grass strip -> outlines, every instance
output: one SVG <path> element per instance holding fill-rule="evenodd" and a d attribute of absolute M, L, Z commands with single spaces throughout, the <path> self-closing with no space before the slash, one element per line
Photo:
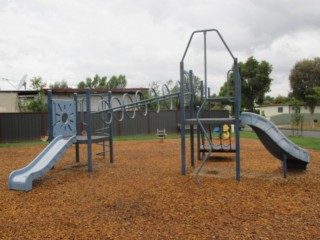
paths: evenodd
<path fill-rule="evenodd" d="M 288 138 L 293 142 L 299 146 L 303 148 L 306 148 L 316 150 L 320 150 L 320 138 L 306 137 L 295 137 L 289 136 Z M 144 135 L 122 136 L 118 136 L 114 137 L 114 141 L 125 141 L 146 140 L 155 140 L 159 139 L 155 135 L 151 134 L 152 135 Z M 0 148 L 11 147 L 32 146 L 44 145 L 42 146 L 44 146 L 48 144 L 48 142 L 36 141 L 32 141 L 30 142 L 8 143 L 4 143 L 0 144 Z M 241 138 L 250 139 L 258 139 L 257 135 L 253 132 L 247 131 L 242 131 L 240 132 L 240 136 Z M 168 134 L 165 139 L 178 139 L 181 137 L 180 134 Z M 187 138 L 189 138 L 189 135 L 186 135 Z M 234 134 L 232 137 L 234 138 Z"/>

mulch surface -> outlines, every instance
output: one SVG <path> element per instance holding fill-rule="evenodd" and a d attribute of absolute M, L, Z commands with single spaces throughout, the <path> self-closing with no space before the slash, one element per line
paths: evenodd
<path fill-rule="evenodd" d="M 180 139 L 161 141 L 127 141 L 115 142 L 115 164 L 110 164 L 108 158 L 104 159 L 100 156 L 94 156 L 92 173 L 88 173 L 86 163 L 86 146 L 81 146 L 81 163 L 75 163 L 75 147 L 71 147 L 58 162 L 53 170 L 34 182 L 32 191 L 28 192 L 7 190 L 7 179 L 11 171 L 26 166 L 45 147 L 39 146 L 0 148 L 0 239 L 291 239 L 320 239 L 320 152 L 310 150 L 311 160 L 307 171 L 289 171 L 287 179 L 283 179 L 280 162 L 267 152 L 258 140 L 241 139 L 241 182 L 235 180 L 235 161 L 234 154 L 217 154 L 207 162 L 200 175 L 201 187 L 194 178 L 195 169 L 188 162 L 187 176 L 181 176 Z M 99 151 L 101 146 L 93 145 L 94 151 Z M 196 161 L 197 167 L 201 161 Z"/>

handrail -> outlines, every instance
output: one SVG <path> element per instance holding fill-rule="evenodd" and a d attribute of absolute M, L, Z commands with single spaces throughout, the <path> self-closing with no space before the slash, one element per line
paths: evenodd
<path fill-rule="evenodd" d="M 197 112 L 196 116 L 198 124 L 200 127 L 202 131 L 202 132 L 207 140 L 208 140 L 210 149 L 209 150 L 207 154 L 197 169 L 195 175 L 195 177 L 199 185 L 201 184 L 201 182 L 198 176 L 202 168 L 210 156 L 213 150 L 213 145 L 209 135 L 208 134 L 201 121 L 200 116 L 201 112 L 204 107 L 207 100 L 208 99 L 204 99 L 204 100 Z"/>
<path fill-rule="evenodd" d="M 127 115 L 130 119 L 134 119 L 136 115 L 136 111 L 141 109 L 142 106 L 143 110 L 142 116 L 147 116 L 148 112 L 151 108 L 154 112 L 159 113 L 161 109 L 160 104 L 161 101 L 165 102 L 166 107 L 171 110 L 173 107 L 173 98 L 177 98 L 180 96 L 180 92 L 171 93 L 167 85 L 162 86 L 162 95 L 158 96 L 155 90 L 151 88 L 151 90 L 155 97 L 144 99 L 144 95 L 138 90 L 133 97 L 126 93 L 122 95 L 121 99 L 115 96 L 112 96 L 110 101 L 102 98 L 99 102 L 98 107 L 98 111 L 90 113 L 93 115 L 107 113 L 103 116 L 108 119 L 102 119 L 103 122 L 107 124 L 111 124 L 114 118 L 119 122 L 124 121 L 124 115 Z M 113 113 L 117 113 L 120 112 L 120 116 L 118 118 L 115 116 L 112 117 Z M 155 108 L 147 105 L 150 105 L 154 103 L 156 104 Z M 115 101 L 118 105 L 114 107 L 112 106 Z M 130 110 L 131 114 L 127 113 L 128 110 Z M 170 101 L 169 107 L 167 102 Z"/>
<path fill-rule="evenodd" d="M 186 48 L 182 58 L 181 61 L 182 62 L 183 62 L 185 58 L 190 45 L 193 37 L 195 35 L 193 34 L 199 33 L 203 33 L 212 32 L 212 31 L 217 33 L 219 37 L 223 43 L 233 60 L 235 60 L 236 59 L 232 53 L 230 49 L 223 38 L 219 31 L 216 29 L 206 29 L 204 30 L 198 30 L 193 32 L 190 37 Z"/>

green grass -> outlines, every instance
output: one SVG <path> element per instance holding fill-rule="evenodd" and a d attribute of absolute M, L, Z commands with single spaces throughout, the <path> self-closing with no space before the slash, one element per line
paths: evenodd
<path fill-rule="evenodd" d="M 244 131 L 240 131 L 240 138 L 253 139 L 258 139 L 258 137 L 255 133 L 255 132 Z M 233 136 L 234 138 L 234 133 Z"/>
<path fill-rule="evenodd" d="M 304 137 L 289 137 L 290 140 L 299 146 L 303 148 L 307 148 L 315 150 L 320 150 L 320 138 Z"/>
<path fill-rule="evenodd" d="M 28 142 L 9 143 L 4 143 L 0 144 L 0 147 L 12 147 L 29 146 L 33 146 L 44 145 L 44 146 L 48 144 L 48 142 L 38 141 L 30 141 Z"/>
<path fill-rule="evenodd" d="M 299 146 L 303 148 L 307 148 L 315 150 L 320 150 L 320 138 L 306 137 L 297 137 L 289 136 L 288 138 L 293 142 Z M 241 138 L 256 139 L 258 139 L 257 135 L 253 132 L 241 131 L 240 134 Z"/>
<path fill-rule="evenodd" d="M 320 150 L 320 138 L 304 137 L 288 137 L 290 140 L 299 146 L 303 148 L 307 148 L 316 150 Z M 114 141 L 125 141 L 146 140 L 155 140 L 159 139 L 155 135 L 151 134 L 152 135 L 144 135 L 124 136 L 120 136 L 114 137 Z M 35 146 L 42 145 L 44 146 L 48 144 L 47 142 L 37 141 L 33 142 L 28 142 L 12 143 L 8 143 L 0 144 L 0 147 L 10 147 L 31 146 Z M 242 138 L 251 139 L 258 139 L 257 135 L 253 132 L 245 131 L 241 131 L 240 133 L 240 137 Z M 168 134 L 165 139 L 179 139 L 181 135 L 177 134 Z M 187 139 L 190 135 L 186 135 Z"/>

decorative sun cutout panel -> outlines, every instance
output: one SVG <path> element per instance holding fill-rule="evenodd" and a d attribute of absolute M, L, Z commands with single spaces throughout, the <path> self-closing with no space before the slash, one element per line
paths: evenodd
<path fill-rule="evenodd" d="M 53 100 L 53 136 L 55 137 L 59 135 L 68 136 L 76 135 L 76 108 L 75 103 L 74 101 L 62 100 Z"/>

